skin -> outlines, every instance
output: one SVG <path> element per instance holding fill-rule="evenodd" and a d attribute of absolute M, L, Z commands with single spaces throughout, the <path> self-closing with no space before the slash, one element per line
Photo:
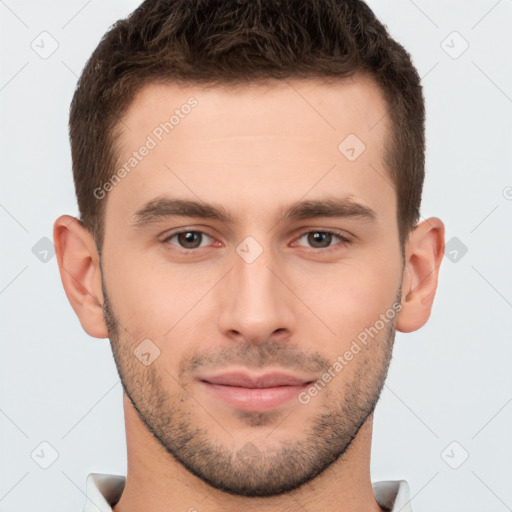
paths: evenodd
<path fill-rule="evenodd" d="M 115 508 L 116 512 L 172 510 L 207 510 L 288 511 L 302 507 L 309 511 L 380 511 L 372 490 L 369 470 L 373 412 L 387 372 L 395 331 L 411 332 L 425 324 L 431 312 L 444 245 L 444 225 L 435 217 L 419 223 L 410 235 L 402 258 L 398 235 L 396 193 L 386 178 L 383 157 L 389 121 L 381 92 L 371 79 L 359 75 L 329 84 L 314 79 L 273 82 L 236 89 L 150 84 L 140 92 L 124 117 L 119 145 L 120 166 L 159 124 L 193 96 L 199 103 L 106 197 L 105 234 L 101 263 L 92 235 L 75 219 L 65 215 L 55 221 L 54 236 L 62 280 L 68 297 L 84 329 L 93 337 L 109 337 L 125 390 L 124 400 L 128 455 L 128 471 L 125 491 Z M 243 412 L 209 394 L 199 379 L 208 373 L 241 368 L 259 374 L 281 369 L 316 382 L 363 330 L 372 325 L 394 304 L 401 304 L 401 311 L 306 405 L 294 399 L 268 412 Z M 219 204 L 233 217 L 232 223 L 203 217 L 164 216 L 137 226 L 134 214 L 154 199 L 163 196 Z M 374 210 L 376 219 L 313 217 L 290 221 L 279 215 L 295 201 L 349 198 Z M 341 141 L 351 132 L 364 142 L 366 150 L 352 163 L 337 149 Z M 133 354 L 144 339 L 150 339 L 161 353 L 146 367 Z M 249 264 L 235 249 L 250 235 L 263 251 Z M 183 249 L 184 237 L 165 238 L 179 231 L 205 230 L 199 248 Z M 334 229 L 351 240 L 347 244 L 335 236 L 318 244 L 310 232 Z"/>

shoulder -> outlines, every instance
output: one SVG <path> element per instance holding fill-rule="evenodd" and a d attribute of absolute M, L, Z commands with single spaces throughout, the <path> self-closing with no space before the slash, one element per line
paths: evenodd
<path fill-rule="evenodd" d="M 86 494 L 87 500 L 83 512 L 111 512 L 113 506 L 119 499 L 123 491 L 125 483 L 125 476 L 106 474 L 92 473 L 88 475 L 86 483 Z"/>
<path fill-rule="evenodd" d="M 383 481 L 375 482 L 372 484 L 375 497 L 379 505 L 391 511 L 412 512 L 409 486 L 406 480 Z"/>

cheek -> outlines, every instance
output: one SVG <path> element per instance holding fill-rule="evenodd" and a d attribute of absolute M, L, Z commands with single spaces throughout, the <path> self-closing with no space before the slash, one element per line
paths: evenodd
<path fill-rule="evenodd" d="M 331 346 L 333 341 L 337 347 L 351 344 L 351 340 L 367 327 L 374 324 L 394 303 L 400 283 L 401 264 L 399 259 L 390 257 L 366 258 L 361 257 L 359 261 L 346 262 L 331 266 L 328 272 L 323 271 L 314 275 L 303 274 L 300 281 L 296 281 L 295 289 L 303 290 L 301 297 L 310 309 L 325 325 L 325 336 L 316 336 L 320 339 L 325 339 L 327 344 Z M 304 328 L 318 330 L 320 323 L 311 321 L 309 313 L 304 320 Z"/>
<path fill-rule="evenodd" d="M 179 266 L 167 264 L 163 262 L 157 263 L 141 254 L 137 258 L 135 251 L 130 258 L 109 255 L 109 265 L 105 267 L 106 285 L 116 316 L 132 335 L 157 341 L 170 331 L 174 332 L 182 328 L 201 310 L 202 299 L 218 280 L 218 276 L 202 266 L 187 265 Z M 128 253 L 128 251 L 118 251 L 118 253 Z"/>

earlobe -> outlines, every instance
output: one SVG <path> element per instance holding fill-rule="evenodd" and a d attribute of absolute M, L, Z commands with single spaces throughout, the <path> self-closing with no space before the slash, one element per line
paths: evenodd
<path fill-rule="evenodd" d="M 430 218 L 418 224 L 411 234 L 406 247 L 405 267 L 402 288 L 402 309 L 397 319 L 396 330 L 403 332 L 412 332 L 423 326 L 427 321 L 430 315 L 438 281 L 439 270 L 444 252 L 444 225 L 439 218 Z"/>
<path fill-rule="evenodd" d="M 90 232 L 84 227 L 78 219 L 65 215 L 60 217 L 55 221 L 53 235 L 59 269 L 65 292 L 70 303 L 78 317 L 83 329 L 90 335 L 97 338 L 105 338 L 109 336 L 102 309 L 103 299 L 99 261 L 99 257 L 94 239 Z"/>

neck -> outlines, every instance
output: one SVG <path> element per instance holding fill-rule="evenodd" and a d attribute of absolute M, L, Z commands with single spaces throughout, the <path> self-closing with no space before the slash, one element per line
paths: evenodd
<path fill-rule="evenodd" d="M 215 489 L 188 471 L 167 452 L 143 424 L 128 398 L 124 395 L 124 402 L 128 456 L 128 469 L 125 487 L 121 498 L 114 508 L 114 512 L 133 512 L 143 510 L 147 512 L 158 512 L 171 509 L 194 512 L 201 511 L 216 512 L 242 509 L 247 512 L 283 512 L 301 509 L 311 512 L 384 512 L 375 500 L 370 479 L 370 455 L 373 414 L 368 417 L 344 455 L 318 476 L 300 488 L 280 496 L 259 498 L 235 496 Z"/>

